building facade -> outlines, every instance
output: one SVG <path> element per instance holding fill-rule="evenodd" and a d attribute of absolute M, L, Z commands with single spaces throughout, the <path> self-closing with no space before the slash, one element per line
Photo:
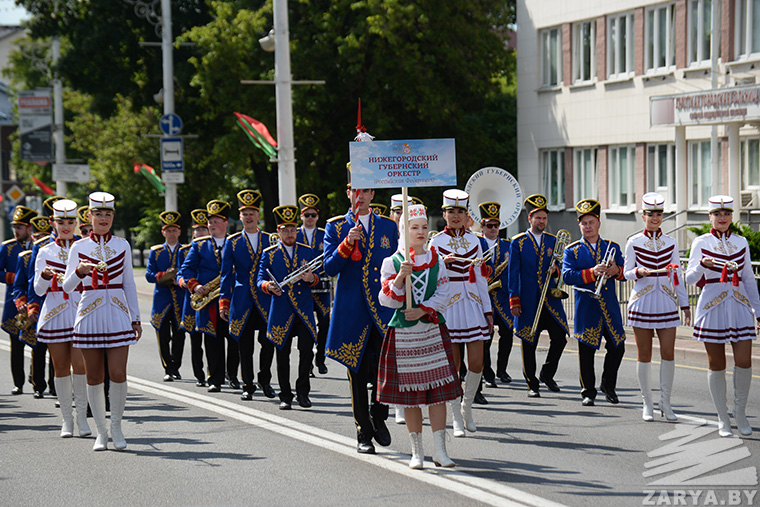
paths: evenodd
<path fill-rule="evenodd" d="M 518 146 L 518 179 L 525 194 L 540 192 L 548 197 L 551 210 L 559 212 L 551 218 L 552 229 L 566 228 L 578 237 L 573 204 L 584 198 L 597 198 L 603 206 L 602 234 L 620 243 L 643 227 L 638 212 L 641 195 L 652 190 L 663 194 L 672 218 L 663 223 L 663 231 L 676 231 L 682 250 L 689 246 L 688 226 L 707 222 L 707 199 L 713 194 L 730 194 L 743 208 L 734 218 L 748 224 L 760 225 L 760 0 L 686 0 L 664 1 L 620 0 L 517 0 Z"/>

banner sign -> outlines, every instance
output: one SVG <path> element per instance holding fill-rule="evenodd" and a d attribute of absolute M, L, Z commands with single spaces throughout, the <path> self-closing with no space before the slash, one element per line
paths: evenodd
<path fill-rule="evenodd" d="M 456 172 L 455 139 L 427 139 L 425 140 L 407 140 L 356 142 L 350 142 L 351 182 L 353 188 L 385 188 L 443 186 L 453 187 L 457 185 Z"/>
<path fill-rule="evenodd" d="M 652 126 L 671 126 L 712 125 L 738 121 L 745 123 L 760 120 L 760 86 L 756 85 L 745 87 L 734 87 L 665 96 L 650 97 L 650 122 Z"/>
<path fill-rule="evenodd" d="M 52 98 L 51 90 L 48 88 L 23 91 L 18 92 L 18 105 L 20 142 L 21 150 L 21 159 L 29 161 L 49 161 L 54 160 L 53 133 Z"/>

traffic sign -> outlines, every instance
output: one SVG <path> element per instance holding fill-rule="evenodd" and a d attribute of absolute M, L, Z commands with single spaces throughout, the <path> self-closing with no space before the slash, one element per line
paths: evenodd
<path fill-rule="evenodd" d="M 79 183 L 88 183 L 90 179 L 90 166 L 86 164 L 53 164 L 52 177 L 54 181 L 72 182 Z"/>
<path fill-rule="evenodd" d="M 14 185 L 6 192 L 6 196 L 10 202 L 14 205 L 21 201 L 25 197 L 25 193 L 16 185 Z"/>
<path fill-rule="evenodd" d="M 163 137 L 165 138 L 161 138 L 161 164 L 162 171 L 180 171 L 184 170 L 183 153 L 183 142 L 182 138 Z"/>
<path fill-rule="evenodd" d="M 173 113 L 170 113 L 163 116 L 160 121 L 160 128 L 162 132 L 166 135 L 172 136 L 177 135 L 181 132 L 183 124 L 181 118 L 177 115 Z"/>
<path fill-rule="evenodd" d="M 185 183 L 185 173 L 182 171 L 165 171 L 162 175 L 162 179 L 164 183 L 172 183 L 181 184 Z"/>

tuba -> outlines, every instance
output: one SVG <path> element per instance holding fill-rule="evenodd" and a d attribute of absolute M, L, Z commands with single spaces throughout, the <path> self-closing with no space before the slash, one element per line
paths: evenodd
<path fill-rule="evenodd" d="M 202 295 L 195 293 L 191 293 L 191 306 L 193 310 L 197 311 L 202 309 L 209 305 L 213 300 L 219 297 L 220 293 L 220 280 L 221 276 L 218 276 L 205 285 L 209 291 L 206 295 Z"/>
<path fill-rule="evenodd" d="M 517 219 L 523 206 L 522 191 L 518 182 L 510 173 L 503 169 L 495 167 L 486 167 L 475 172 L 469 179 L 464 189 L 470 196 L 468 203 L 468 211 L 471 217 L 477 221 L 480 216 L 479 205 L 485 202 L 496 202 L 500 204 L 500 229 L 505 229 Z"/>

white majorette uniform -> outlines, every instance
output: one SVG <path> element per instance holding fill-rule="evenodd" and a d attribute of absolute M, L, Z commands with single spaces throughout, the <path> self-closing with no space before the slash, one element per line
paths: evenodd
<path fill-rule="evenodd" d="M 476 340 L 488 340 L 490 336 L 486 314 L 491 314 L 492 310 L 485 270 L 485 263 L 475 266 L 471 261 L 457 260 L 446 265 L 449 274 L 450 286 L 449 290 L 450 298 L 444 315 L 452 343 L 468 342 Z M 430 246 L 434 247 L 444 259 L 449 253 L 461 258 L 474 260 L 482 258 L 483 254 L 478 237 L 473 233 L 464 229 L 453 230 L 446 227 L 442 232 L 432 238 Z M 466 210 L 468 195 L 464 191 L 448 190 L 444 194 L 444 207 L 462 207 Z M 450 201 L 456 201 L 453 205 Z"/>
<path fill-rule="evenodd" d="M 35 263 L 34 291 L 41 297 L 45 298 L 40 312 L 40 316 L 37 322 L 37 335 L 39 340 L 44 343 L 67 342 L 73 340 L 73 331 L 77 305 L 81 296 L 81 285 L 75 288 L 71 294 L 65 293 L 61 282 L 65 273 L 71 245 L 75 240 L 67 241 L 58 238 L 53 242 L 49 243 L 40 249 L 37 255 Z M 57 273 L 54 277 L 47 279 L 41 274 L 46 265 L 50 267 Z"/>
<path fill-rule="evenodd" d="M 113 236 L 109 233 L 103 236 L 92 234 L 88 237 L 83 238 L 72 245 L 63 284 L 64 290 L 70 294 L 82 283 L 82 296 L 78 306 L 74 327 L 74 346 L 81 348 L 108 348 L 137 344 L 137 339 L 132 325 L 140 321 L 135 282 L 133 276 L 131 247 L 125 239 Z M 81 261 L 97 264 L 102 263 L 100 269 L 93 269 L 92 274 L 81 279 L 75 270 Z M 90 202 L 90 209 L 108 207 L 108 203 Z M 96 194 L 110 197 L 113 208 L 113 195 L 98 192 L 91 195 L 91 201 Z"/>
<path fill-rule="evenodd" d="M 719 343 L 756 339 L 755 325 L 756 319 L 760 314 L 760 299 L 752 268 L 748 244 L 746 239 L 728 231 L 723 235 L 714 229 L 710 233 L 697 237 L 692 243 L 687 270 L 685 274 L 686 282 L 703 288 L 697 304 L 694 320 L 693 338 L 699 341 Z M 733 273 L 721 266 L 705 267 L 701 262 L 706 256 L 721 262 L 735 262 L 739 269 Z"/>
<path fill-rule="evenodd" d="M 652 232 L 645 229 L 628 240 L 625 251 L 624 275 L 627 280 L 636 280 L 629 299 L 628 312 L 628 324 L 634 327 L 650 329 L 665 329 L 679 326 L 681 322 L 679 308 L 685 310 L 689 308 L 688 297 L 680 267 L 679 253 L 676 240 L 659 230 Z M 662 212 L 664 208 L 664 198 L 657 193 L 647 193 L 642 198 L 642 211 L 653 211 Z M 636 268 L 645 268 L 650 271 L 661 270 L 646 277 L 638 277 Z"/>

